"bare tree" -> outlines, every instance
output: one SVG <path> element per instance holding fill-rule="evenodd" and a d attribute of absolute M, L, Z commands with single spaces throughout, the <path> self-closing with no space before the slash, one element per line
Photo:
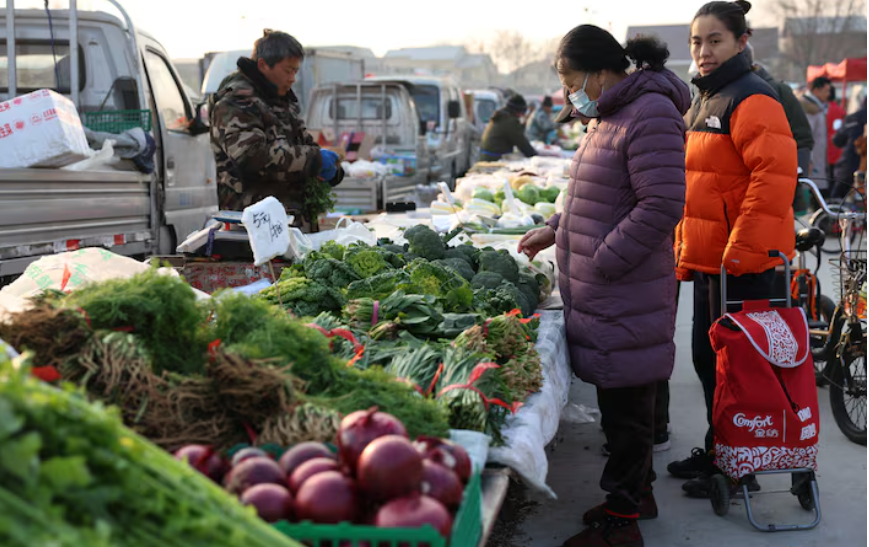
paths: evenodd
<path fill-rule="evenodd" d="M 793 63 L 798 70 L 804 70 L 808 65 L 837 61 L 847 57 L 866 55 L 866 0 L 775 0 L 772 9 L 784 25 L 782 32 L 784 57 Z"/>

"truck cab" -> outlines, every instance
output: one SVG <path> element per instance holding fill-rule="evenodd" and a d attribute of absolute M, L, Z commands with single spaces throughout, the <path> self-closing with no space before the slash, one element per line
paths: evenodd
<path fill-rule="evenodd" d="M 177 243 L 201 227 L 217 211 L 216 168 L 205 124 L 198 105 L 193 103 L 165 49 L 153 35 L 137 29 L 121 5 L 114 0 L 107 0 L 102 5 L 115 11 L 51 10 L 50 19 L 45 10 L 15 10 L 13 0 L 7 0 L 5 10 L 0 12 L 0 102 L 46 87 L 71 98 L 84 120 L 88 113 L 100 112 L 122 117 L 131 113 L 156 142 L 155 171 L 150 176 L 133 170 L 67 171 L 59 169 L 0 169 L 0 258 L 0 280 L 21 273 L 27 264 L 48 253 L 98 244 L 122 255 L 142 255 L 173 252 Z"/>
<path fill-rule="evenodd" d="M 460 88 L 451 78 L 422 76 L 377 76 L 366 78 L 366 81 L 377 82 L 383 81 L 400 82 L 406 85 L 415 102 L 420 121 L 424 124 L 431 166 L 429 174 L 429 182 L 447 181 L 453 187 L 457 178 L 466 172 L 471 166 L 472 142 L 475 131 Z"/>

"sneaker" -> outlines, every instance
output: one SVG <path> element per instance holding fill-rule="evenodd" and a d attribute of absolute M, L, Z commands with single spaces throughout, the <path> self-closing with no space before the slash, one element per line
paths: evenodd
<path fill-rule="evenodd" d="M 564 542 L 563 547 L 644 547 L 643 539 L 636 519 L 629 519 L 617 517 L 608 514 L 606 520 L 602 522 L 594 522 L 582 532 Z"/>
<path fill-rule="evenodd" d="M 694 479 L 706 475 L 710 475 L 717 471 L 714 465 L 714 457 L 702 448 L 694 448 L 690 457 L 683 460 L 670 463 L 667 467 L 668 472 L 674 477 L 684 479 Z"/>
<path fill-rule="evenodd" d="M 649 492 L 641 497 L 640 503 L 638 509 L 638 520 L 650 520 L 658 518 L 658 508 L 653 493 Z M 587 511 L 583 516 L 583 524 L 588 526 L 595 522 L 604 522 L 608 515 L 606 511 L 605 504 L 601 504 Z"/>
<path fill-rule="evenodd" d="M 712 482 L 711 475 L 693 479 L 683 484 L 682 488 L 689 498 L 704 499 L 709 499 L 711 494 L 711 486 Z M 754 475 L 747 475 L 741 481 L 737 482 L 730 481 L 730 493 L 732 497 L 742 492 L 742 483 L 747 484 L 749 492 L 757 492 L 761 490 L 759 483 Z"/>
<path fill-rule="evenodd" d="M 665 432 L 665 433 L 655 435 L 653 450 L 655 452 L 661 452 L 669 450 L 671 448 L 671 444 L 669 438 L 669 434 Z"/>

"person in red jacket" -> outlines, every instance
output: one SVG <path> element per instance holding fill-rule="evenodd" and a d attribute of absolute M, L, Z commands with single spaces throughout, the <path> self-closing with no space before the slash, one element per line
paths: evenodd
<path fill-rule="evenodd" d="M 833 179 L 834 181 L 833 171 L 835 166 L 844 151 L 833 143 L 833 138 L 836 133 L 841 127 L 847 114 L 846 110 L 837 102 L 835 86 L 831 86 L 830 91 L 826 122 L 827 122 L 827 128 L 828 144 L 827 148 L 828 170 L 828 179 L 830 181 L 830 187 L 834 188 Z"/>
<path fill-rule="evenodd" d="M 709 426 L 704 447 L 695 449 L 690 458 L 669 464 L 668 471 L 677 478 L 693 479 L 682 487 L 691 497 L 708 497 L 711 475 L 715 473 L 712 413 L 716 379 L 716 355 L 711 346 L 708 331 L 722 313 L 720 307 L 721 265 L 726 268 L 729 300 L 761 299 L 773 296 L 775 268 L 781 261 L 768 255 L 774 249 L 792 257 L 795 243 L 792 203 L 797 181 L 797 148 L 785 112 L 772 88 L 752 70 L 750 61 L 743 52 L 751 32 L 744 16 L 751 6 L 746 0 L 732 2 L 712 1 L 699 10 L 691 26 L 690 49 L 701 74 L 692 81 L 700 92 L 685 117 L 688 134 L 686 148 L 686 203 L 683 219 L 677 227 L 675 248 L 677 276 L 681 281 L 694 281 L 694 319 L 692 353 L 695 368 L 704 390 Z M 759 489 L 755 480 L 749 488 Z"/>

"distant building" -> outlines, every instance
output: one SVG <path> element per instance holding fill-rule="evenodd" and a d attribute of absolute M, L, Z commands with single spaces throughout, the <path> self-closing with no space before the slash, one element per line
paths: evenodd
<path fill-rule="evenodd" d="M 787 59 L 784 78 L 797 82 L 805 81 L 807 66 L 823 64 L 829 62 L 838 62 L 846 58 L 863 57 L 867 55 L 867 18 L 863 16 L 839 17 L 801 17 L 787 18 L 782 28 L 780 44 L 783 56 Z"/>
<path fill-rule="evenodd" d="M 551 59 L 546 59 L 527 64 L 519 68 L 510 74 L 503 76 L 501 84 L 527 96 L 545 96 L 562 87 Z"/>
<path fill-rule="evenodd" d="M 381 58 L 366 60 L 366 73 L 376 75 L 417 75 L 450 76 L 464 88 L 485 87 L 496 82 L 498 78 L 498 71 L 488 54 L 471 54 L 462 46 L 435 46 L 433 47 L 405 48 L 389 51 Z"/>

